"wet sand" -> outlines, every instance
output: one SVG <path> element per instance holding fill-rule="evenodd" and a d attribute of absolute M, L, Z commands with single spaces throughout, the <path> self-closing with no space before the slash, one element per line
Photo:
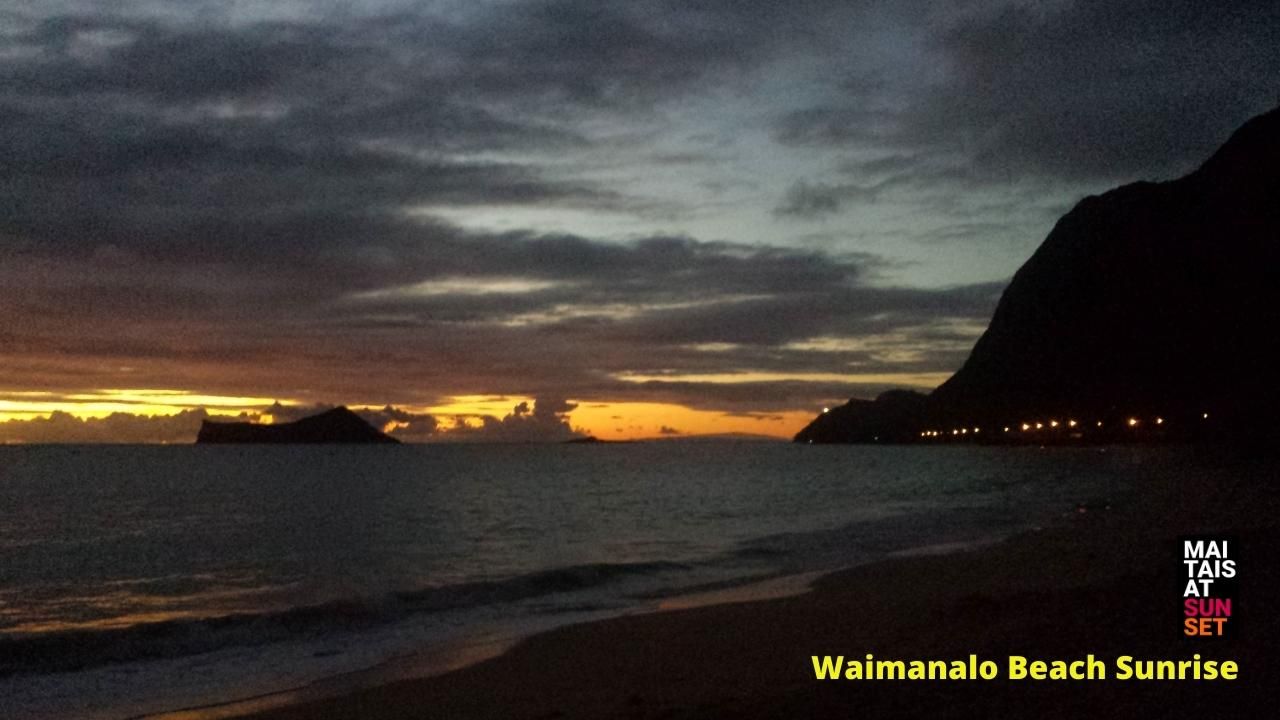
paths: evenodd
<path fill-rule="evenodd" d="M 561 628 L 526 639 L 502 655 L 445 674 L 356 690 L 331 699 L 313 700 L 252 715 L 261 720 L 312 718 L 762 718 L 785 717 L 1243 717 L 1270 705 L 1280 684 L 1275 655 L 1280 633 L 1276 562 L 1280 555 L 1275 460 L 1207 472 L 1193 480 L 1151 488 L 1122 508 L 1092 507 L 1066 513 L 1058 525 L 983 548 L 951 554 L 895 558 L 821 577 L 805 595 L 630 616 Z M 1231 637 L 1183 637 L 1179 534 L 1233 534 L 1238 542 L 1240 573 Z M 1037 681 L 1004 679 L 1009 654 L 1044 660 L 1079 660 L 1092 653 L 1114 670 L 1115 657 L 1235 660 L 1241 667 L 1236 681 Z M 1000 679 L 939 681 L 817 681 L 813 673 L 813 654 L 863 658 L 869 653 L 880 659 L 966 660 L 971 653 L 1000 664 Z"/>

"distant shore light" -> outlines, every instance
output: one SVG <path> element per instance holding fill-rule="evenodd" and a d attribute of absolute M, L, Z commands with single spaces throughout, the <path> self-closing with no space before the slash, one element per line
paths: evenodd
<path fill-rule="evenodd" d="M 1203 413 L 1202 417 L 1203 419 L 1207 419 L 1209 418 L 1209 414 L 1206 412 L 1207 413 Z"/>
<path fill-rule="evenodd" d="M 1027 423 L 1023 423 L 1021 426 L 1022 431 L 1026 431 L 1030 430 L 1030 425 Z"/>
<path fill-rule="evenodd" d="M 825 415 L 825 413 L 829 413 L 830 409 L 829 407 L 823 407 L 822 411 Z"/>
<path fill-rule="evenodd" d="M 1035 425 L 1036 429 L 1043 429 L 1043 423 L 1037 422 Z"/>
<path fill-rule="evenodd" d="M 1050 422 L 1050 426 L 1054 428 L 1058 427 L 1059 426 L 1059 422 L 1055 420 L 1051 420 Z"/>
<path fill-rule="evenodd" d="M 1007 425 L 1003 429 L 1004 432 L 1007 433 L 1011 430 L 1010 429 Z"/>
<path fill-rule="evenodd" d="M 1136 418 L 1129 418 L 1128 421 L 1128 425 L 1131 427 L 1137 426 L 1139 424 L 1139 420 Z"/>
<path fill-rule="evenodd" d="M 1077 426 L 1077 422 L 1073 419 L 1068 421 L 1068 426 L 1073 428 Z"/>
<path fill-rule="evenodd" d="M 1157 417 L 1155 420 L 1156 424 L 1163 424 L 1164 420 L 1162 417 Z"/>

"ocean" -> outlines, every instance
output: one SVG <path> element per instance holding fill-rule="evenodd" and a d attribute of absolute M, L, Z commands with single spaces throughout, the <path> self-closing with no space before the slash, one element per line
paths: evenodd
<path fill-rule="evenodd" d="M 211 446 L 0 446 L 0 717 L 116 719 L 197 708 L 389 670 L 411 675 L 435 649 L 479 647 L 570 622 L 655 609 L 668 600 L 853 566 L 895 554 L 937 552 L 995 540 L 1082 511 L 1104 511 L 1138 485 L 1181 467 L 1177 448 L 891 447 L 675 441 L 600 445 Z"/>

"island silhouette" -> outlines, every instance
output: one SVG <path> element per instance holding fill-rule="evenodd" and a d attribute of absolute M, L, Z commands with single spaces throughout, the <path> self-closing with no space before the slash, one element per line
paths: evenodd
<path fill-rule="evenodd" d="M 1132 183 L 1083 200 L 1063 216 L 1004 291 L 989 325 L 960 370 L 929 395 L 898 389 L 872 400 L 856 400 L 822 413 L 794 437 L 797 442 L 999 442 L 1144 441 L 1259 436 L 1276 427 L 1277 387 L 1274 370 L 1280 286 L 1280 116 L 1279 108 L 1247 121 L 1198 170 L 1173 181 Z"/>
<path fill-rule="evenodd" d="M 204 420 L 196 438 L 198 444 L 399 444 L 398 440 L 376 429 L 345 406 L 341 406 L 296 421 L 276 424 L 265 424 L 246 422 L 221 422 Z"/>

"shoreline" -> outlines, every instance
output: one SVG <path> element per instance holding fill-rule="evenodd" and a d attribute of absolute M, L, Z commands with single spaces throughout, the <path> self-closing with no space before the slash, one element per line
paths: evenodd
<path fill-rule="evenodd" d="M 1221 532 L 1240 538 L 1248 558 L 1267 558 L 1275 551 L 1279 506 L 1265 467 L 1243 479 L 1224 469 L 1182 484 L 1148 488 L 1114 511 L 1083 508 L 1060 524 L 955 553 L 901 555 L 820 576 L 804 594 L 635 614 L 560 627 L 524 638 L 499 655 L 444 674 L 356 689 L 344 695 L 245 714 L 257 720 L 298 720 L 302 718 L 673 718 L 844 716 L 855 706 L 866 715 L 964 717 L 1035 710 L 1044 718 L 1162 709 L 1179 714 L 1196 711 L 1219 717 L 1225 708 L 1244 711 L 1270 698 L 1262 689 L 1276 679 L 1262 676 L 1268 643 L 1276 631 L 1277 576 L 1260 561 L 1245 560 L 1240 631 L 1223 639 L 1181 637 L 1173 539 L 1182 534 Z M 1195 652 L 1210 660 L 1236 660 L 1241 678 L 1229 683 L 1095 681 L 1088 684 L 1014 681 L 877 683 L 815 681 L 812 655 L 911 659 L 1002 658 L 1008 654 L 1048 660 L 1129 655 L 1143 659 L 1190 659 Z"/>
<path fill-rule="evenodd" d="M 225 701 L 129 716 L 120 720 L 215 720 L 244 717 L 301 704 L 321 702 L 352 693 L 398 682 L 429 679 L 469 667 L 500 656 L 528 639 L 566 627 L 605 622 L 619 618 L 734 604 L 760 602 L 805 594 L 812 591 L 813 584 L 821 578 L 844 569 L 772 576 L 734 585 L 655 599 L 634 607 L 592 618 L 571 620 L 546 627 L 496 628 L 481 628 L 476 633 L 410 654 L 389 659 L 375 665 L 329 676 L 298 686 Z"/>

